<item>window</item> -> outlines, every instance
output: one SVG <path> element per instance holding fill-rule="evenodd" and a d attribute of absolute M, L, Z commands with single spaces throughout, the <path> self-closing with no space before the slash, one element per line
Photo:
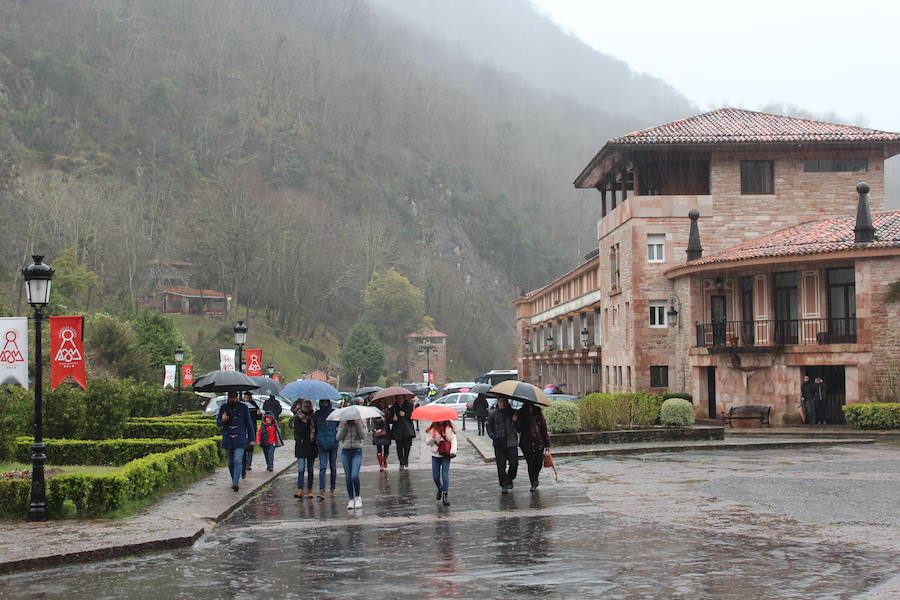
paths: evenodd
<path fill-rule="evenodd" d="M 773 161 L 741 161 L 741 194 L 774 194 Z"/>
<path fill-rule="evenodd" d="M 650 387 L 655 388 L 668 388 L 668 366 L 650 366 Z"/>
<path fill-rule="evenodd" d="M 650 301 L 649 306 L 649 324 L 651 328 L 661 328 L 666 327 L 666 301 Z"/>
<path fill-rule="evenodd" d="M 867 172 L 867 158 L 833 158 L 831 159 L 809 159 L 804 161 L 804 172 Z"/>
<path fill-rule="evenodd" d="M 611 287 L 614 289 L 620 289 L 619 251 L 619 244 L 617 243 L 610 247 L 610 265 Z"/>
<path fill-rule="evenodd" d="M 655 263 L 665 262 L 665 234 L 650 234 L 648 237 L 648 262 Z"/>

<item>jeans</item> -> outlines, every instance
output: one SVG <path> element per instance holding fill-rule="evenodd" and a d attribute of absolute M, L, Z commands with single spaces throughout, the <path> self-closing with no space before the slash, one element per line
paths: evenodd
<path fill-rule="evenodd" d="M 508 487 L 516 477 L 518 466 L 518 446 L 506 447 L 502 447 L 494 446 L 496 468 L 497 468 L 499 482 L 501 486 Z"/>
<path fill-rule="evenodd" d="M 274 465 L 275 445 L 264 445 L 262 449 L 268 470 L 274 470 Z"/>
<path fill-rule="evenodd" d="M 535 451 L 531 450 L 527 451 L 523 449 L 523 453 L 526 461 L 531 485 L 535 487 L 539 484 L 539 474 L 543 466 L 543 449 L 539 449 Z"/>
<path fill-rule="evenodd" d="M 447 493 L 449 489 L 449 474 L 451 459 L 450 457 L 436 457 L 432 456 L 432 474 L 434 483 L 437 487 L 441 488 L 442 492 Z"/>
<path fill-rule="evenodd" d="M 349 500 L 360 496 L 360 471 L 362 463 L 362 449 L 342 449 L 342 464 L 345 474 L 346 484 Z"/>
<path fill-rule="evenodd" d="M 231 476 L 233 485 L 237 485 L 240 481 L 243 468 L 243 461 L 245 448 L 226 448 L 226 453 L 229 471 Z"/>
<path fill-rule="evenodd" d="M 243 457 L 243 467 L 244 471 L 248 470 L 252 470 L 252 464 L 253 458 L 254 446 L 248 446 L 245 450 Z"/>
<path fill-rule="evenodd" d="M 410 451 L 413 439 L 411 438 L 401 439 L 396 441 L 398 458 L 401 466 L 408 467 Z"/>
<path fill-rule="evenodd" d="M 325 487 L 326 468 L 330 463 L 330 489 L 334 490 L 336 487 L 337 459 L 337 448 L 326 449 L 318 448 L 319 468 L 319 489 L 324 491 Z"/>
<path fill-rule="evenodd" d="M 298 468 L 297 488 L 307 488 L 312 489 L 314 480 L 314 469 L 315 457 L 310 458 L 298 458 L 297 462 Z M 304 487 L 304 472 L 306 472 L 307 478 L 307 485 Z M 324 490 L 324 487 L 320 488 Z"/>

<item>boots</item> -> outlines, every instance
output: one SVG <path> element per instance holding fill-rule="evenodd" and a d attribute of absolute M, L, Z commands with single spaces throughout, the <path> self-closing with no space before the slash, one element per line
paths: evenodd
<path fill-rule="evenodd" d="M 443 492 L 442 497 L 442 504 L 445 506 L 449 506 L 450 502 L 448 498 L 448 494 L 447 492 Z"/>
<path fill-rule="evenodd" d="M 313 487 L 312 489 L 311 487 L 306 489 L 306 496 L 309 500 L 310 499 L 314 497 Z"/>
<path fill-rule="evenodd" d="M 305 492 L 304 488 L 298 488 L 294 495 L 294 497 L 299 498 L 303 498 L 305 493 Z"/>
<path fill-rule="evenodd" d="M 377 457 L 380 469 L 382 472 L 386 470 L 386 459 L 383 454 L 379 453 L 376 455 Z"/>

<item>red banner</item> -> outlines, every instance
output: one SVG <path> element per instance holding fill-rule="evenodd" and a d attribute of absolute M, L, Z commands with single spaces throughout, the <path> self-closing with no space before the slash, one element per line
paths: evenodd
<path fill-rule="evenodd" d="M 245 352 L 246 365 L 245 374 L 249 376 L 262 376 L 263 372 L 261 363 L 262 351 L 261 349 L 247 349 Z"/>
<path fill-rule="evenodd" d="M 82 388 L 86 389 L 85 357 L 83 343 L 83 316 L 50 316 L 51 366 L 51 389 L 55 389 L 70 375 Z"/>
<path fill-rule="evenodd" d="M 182 384 L 182 388 L 185 389 L 191 387 L 193 384 L 194 379 L 193 376 L 192 365 L 188 364 L 183 364 L 181 368 Z"/>

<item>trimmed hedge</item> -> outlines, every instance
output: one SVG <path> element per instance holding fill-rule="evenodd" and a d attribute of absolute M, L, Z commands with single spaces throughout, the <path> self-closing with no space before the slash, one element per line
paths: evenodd
<path fill-rule="evenodd" d="M 694 424 L 694 414 L 693 405 L 688 400 L 681 398 L 670 398 L 665 400 L 662 404 L 660 412 L 660 421 L 663 426 L 676 426 L 680 427 L 689 426 Z"/>
<path fill-rule="evenodd" d="M 193 439 L 172 440 L 168 439 L 125 439 L 94 441 L 89 440 L 44 439 L 48 466 L 57 465 L 90 465 L 121 466 L 128 462 L 150 454 L 167 452 L 174 449 L 188 446 L 197 441 Z M 16 437 L 12 459 L 17 462 L 29 463 L 31 458 L 33 438 L 29 437 Z"/>
<path fill-rule="evenodd" d="M 900 403 L 869 403 L 865 404 L 848 404 L 843 406 L 844 417 L 851 426 L 857 429 L 883 430 L 888 429 L 900 429 Z"/>
<path fill-rule="evenodd" d="M 667 392 L 662 395 L 663 399 L 675 398 L 679 398 L 684 399 L 693 404 L 693 398 L 691 394 L 686 392 Z"/>
<path fill-rule="evenodd" d="M 111 473 L 100 475 L 72 474 L 55 476 L 47 479 L 47 500 L 48 514 L 55 519 L 64 513 L 66 502 L 72 502 L 79 517 L 102 516 L 136 501 L 145 501 L 178 486 L 202 478 L 221 464 L 222 454 L 216 439 L 194 440 L 190 445 L 134 459 Z M 31 482 L 27 479 L 0 480 L 0 517 L 24 518 L 28 507 Z"/>
<path fill-rule="evenodd" d="M 161 419 L 129 420 L 123 426 L 123 437 L 140 439 L 155 438 L 161 438 L 173 440 L 186 439 L 198 439 L 214 437 L 221 435 L 221 430 L 214 421 L 186 420 L 174 418 L 165 418 Z"/>
<path fill-rule="evenodd" d="M 550 406 L 543 409 L 543 413 L 547 423 L 549 433 L 569 433 L 581 430 L 579 411 L 577 404 L 569 401 L 557 401 L 551 403 Z"/>
<path fill-rule="evenodd" d="M 612 430 L 617 428 L 644 428 L 653 426 L 658 420 L 663 399 L 661 395 L 642 393 L 620 393 L 616 394 L 600 393 L 590 394 L 582 398 L 578 403 L 580 419 L 582 428 L 587 431 L 599 431 Z"/>

